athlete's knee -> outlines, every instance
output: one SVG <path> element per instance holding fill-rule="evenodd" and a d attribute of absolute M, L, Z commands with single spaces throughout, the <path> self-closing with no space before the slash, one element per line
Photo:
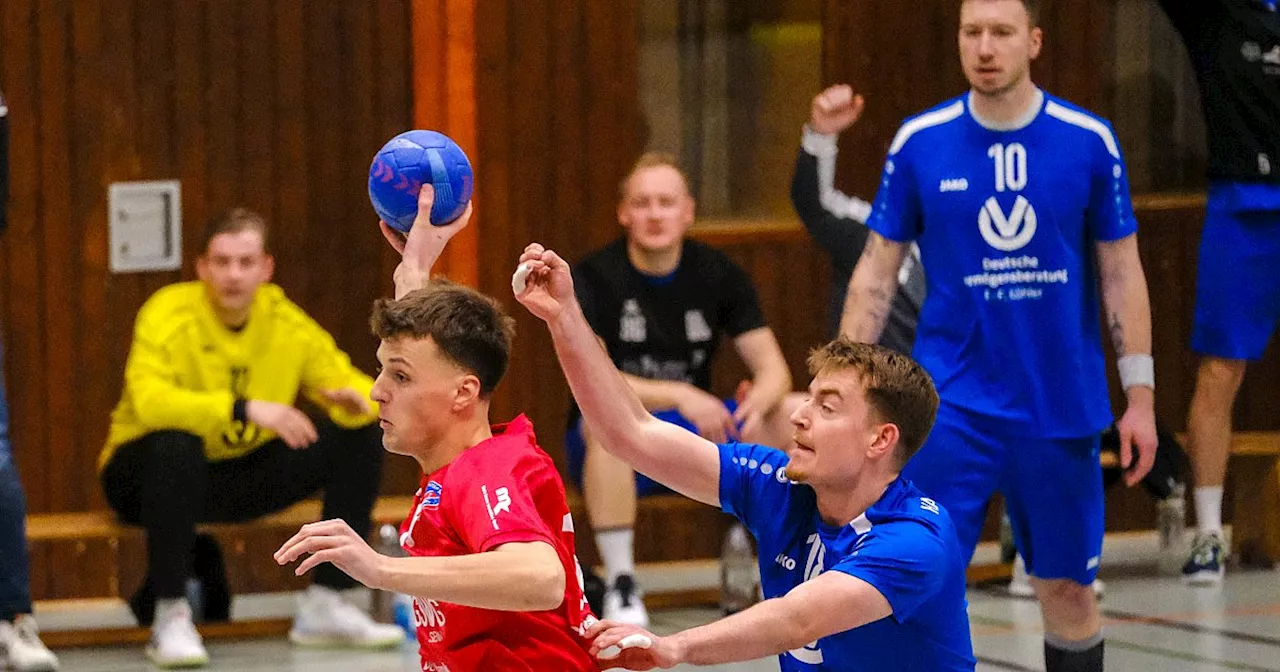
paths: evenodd
<path fill-rule="evenodd" d="M 1197 384 L 1203 391 L 1221 395 L 1233 396 L 1240 386 L 1243 380 L 1247 365 L 1246 361 L 1207 356 L 1201 360 L 1197 378 Z"/>
<path fill-rule="evenodd" d="M 1084 585 L 1070 579 L 1032 579 L 1036 594 L 1044 609 L 1047 617 L 1055 616 L 1059 619 L 1070 620 L 1083 620 L 1091 618 L 1096 610 L 1096 596 L 1091 585 Z"/>
<path fill-rule="evenodd" d="M 138 440 L 143 456 L 144 470 L 149 472 L 180 473 L 184 474 L 203 470 L 207 462 L 205 457 L 203 440 L 199 436 L 179 430 L 160 430 L 146 435 Z"/>

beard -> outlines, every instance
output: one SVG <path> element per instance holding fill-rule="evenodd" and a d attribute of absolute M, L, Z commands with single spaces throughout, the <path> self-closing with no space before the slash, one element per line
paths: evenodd
<path fill-rule="evenodd" d="M 972 88 L 981 95 L 989 97 L 1000 97 L 1007 94 L 1017 88 L 1020 84 L 1027 76 L 1027 70 L 1012 73 L 1008 80 L 991 85 L 983 85 L 979 78 L 975 77 L 970 82 Z"/>

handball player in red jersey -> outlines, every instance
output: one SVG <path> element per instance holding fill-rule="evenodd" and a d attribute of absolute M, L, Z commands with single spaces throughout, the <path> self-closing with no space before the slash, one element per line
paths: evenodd
<path fill-rule="evenodd" d="M 377 353 L 381 368 L 370 395 L 378 405 L 385 449 L 417 459 L 424 473 L 411 513 L 401 527 L 400 544 L 410 557 L 394 558 L 378 554 L 341 519 L 307 524 L 274 554 L 281 565 L 300 559 L 298 575 L 328 561 L 371 588 L 412 595 L 423 672 L 598 671 L 583 634 L 595 621 L 583 593 L 581 571 L 574 554 L 574 533 L 564 487 L 551 458 L 538 446 L 531 422 L 523 415 L 504 425 L 489 425 L 490 396 L 506 370 L 514 324 L 493 300 L 469 288 L 430 278 L 430 270 L 451 237 L 467 225 L 471 209 L 450 225 L 435 227 L 427 221 L 433 197 L 428 185 L 419 197 L 419 217 L 407 238 L 382 224 L 383 233 L 403 258 L 395 272 L 395 300 L 378 300 L 370 323 L 382 341 Z"/>

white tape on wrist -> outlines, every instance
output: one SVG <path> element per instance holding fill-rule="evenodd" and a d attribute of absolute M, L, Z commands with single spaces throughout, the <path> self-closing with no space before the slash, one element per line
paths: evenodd
<path fill-rule="evenodd" d="M 532 269 L 528 263 L 524 263 L 519 265 L 512 277 L 511 285 L 514 295 L 518 297 L 526 290 L 526 280 Z"/>
<path fill-rule="evenodd" d="M 1119 358 L 1117 365 L 1122 388 L 1126 390 L 1135 386 L 1144 386 L 1154 389 L 1154 361 L 1151 355 L 1145 354 L 1132 354 Z"/>
<path fill-rule="evenodd" d="M 601 650 L 597 656 L 601 660 L 611 660 L 616 658 L 621 655 L 622 650 L 632 648 L 649 649 L 652 645 L 652 639 L 645 635 L 639 633 L 635 633 L 625 637 L 616 644 Z"/>

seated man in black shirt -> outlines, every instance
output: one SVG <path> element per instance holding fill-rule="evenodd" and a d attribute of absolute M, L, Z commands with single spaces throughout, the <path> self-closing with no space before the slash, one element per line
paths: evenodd
<path fill-rule="evenodd" d="M 620 186 L 619 221 L 627 234 L 584 259 L 573 269 L 576 292 L 589 322 L 648 410 L 716 442 L 735 439 L 775 446 L 789 441 L 792 431 L 784 401 L 791 389 L 791 376 L 775 336 L 766 324 L 749 276 L 723 253 L 684 236 L 694 220 L 695 204 L 686 178 L 672 157 L 654 153 L 643 155 Z M 602 617 L 645 626 L 648 620 L 634 583 L 633 534 L 637 492 L 648 493 L 662 488 L 605 451 L 582 424 L 576 408 L 571 413 L 567 449 L 572 477 L 581 485 L 608 579 Z M 712 359 L 722 337 L 730 338 L 752 375 L 740 388 L 736 400 L 726 402 L 710 393 Z"/>

